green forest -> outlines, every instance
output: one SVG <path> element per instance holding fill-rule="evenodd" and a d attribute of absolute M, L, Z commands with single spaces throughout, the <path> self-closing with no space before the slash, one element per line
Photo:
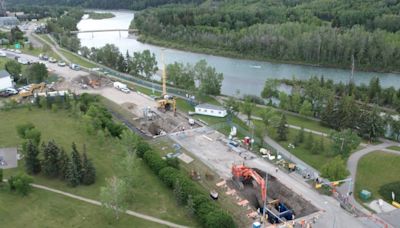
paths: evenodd
<path fill-rule="evenodd" d="M 199 6 L 193 5 L 170 5 L 144 10 L 136 16 L 133 26 L 139 29 L 143 40 L 168 42 L 172 44 L 178 44 L 182 48 L 241 57 L 260 59 L 349 68 L 354 57 L 356 67 L 360 69 L 382 71 L 400 71 L 400 17 L 398 13 L 400 9 L 400 1 L 396 0 L 309 0 L 305 1 L 293 0 L 231 0 L 229 1 L 207 1 Z"/>
<path fill-rule="evenodd" d="M 353 57 L 356 69 L 372 71 L 393 72 L 400 72 L 400 0 L 394 0 L 241 0 L 123 0 L 117 1 L 99 0 L 14 0 L 8 1 L 8 5 L 20 8 L 30 5 L 46 5 L 92 7 L 107 9 L 123 9 L 143 10 L 135 14 L 135 19 L 131 26 L 140 30 L 140 40 L 152 43 L 200 52 L 244 58 L 273 61 L 345 68 L 351 68 Z"/>
<path fill-rule="evenodd" d="M 204 0 L 113 0 L 115 1 L 109 0 L 6 0 L 7 4 L 10 6 L 36 5 L 45 5 L 68 6 L 75 7 L 77 6 L 90 8 L 113 9 L 126 9 L 139 10 L 144 9 L 150 7 L 155 7 L 166 4 L 179 3 L 200 3 Z"/>

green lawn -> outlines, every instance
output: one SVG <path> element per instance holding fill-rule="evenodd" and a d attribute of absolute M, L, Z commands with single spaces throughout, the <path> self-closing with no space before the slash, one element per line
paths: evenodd
<path fill-rule="evenodd" d="M 73 63 L 77 64 L 84 67 L 91 68 L 95 68 L 96 66 L 96 65 L 88 61 L 83 58 L 76 55 L 68 51 L 67 51 L 60 49 L 59 51 L 69 60 Z"/>
<path fill-rule="evenodd" d="M 100 187 L 105 185 L 105 178 L 109 177 L 118 172 L 116 163 L 123 157 L 117 140 L 109 138 L 103 138 L 87 134 L 81 120 L 77 118 L 72 118 L 68 113 L 61 111 L 55 113 L 34 108 L 32 112 L 25 108 L 6 112 L 1 110 L 0 115 L 0 147 L 15 147 L 20 145 L 21 141 L 17 135 L 16 130 L 16 125 L 21 123 L 32 122 L 42 132 L 42 141 L 47 141 L 53 139 L 68 152 L 71 150 L 71 143 L 75 142 L 82 153 L 83 144 L 85 144 L 89 156 L 92 160 L 97 170 L 97 180 L 95 184 L 90 186 L 80 186 L 76 188 L 67 187 L 65 183 L 58 180 L 54 180 L 46 178 L 40 175 L 35 176 L 35 182 L 51 187 L 93 199 L 98 199 Z M 172 192 L 167 188 L 163 184 L 147 167 L 141 160 L 136 160 L 136 172 L 132 174 L 138 182 L 134 187 L 133 204 L 128 208 L 134 210 L 174 222 L 187 225 L 192 225 L 196 224 L 193 220 L 187 217 L 184 209 L 177 206 L 174 200 Z M 16 170 L 8 170 L 4 172 L 6 177 L 18 171 Z M 19 171 L 23 170 L 23 163 L 20 162 Z"/>
<path fill-rule="evenodd" d="M 400 146 L 391 146 L 389 147 L 388 148 L 388 149 L 400 151 Z"/>
<path fill-rule="evenodd" d="M 39 37 L 45 40 L 51 44 L 55 45 L 53 44 L 56 44 L 49 38 L 47 34 L 42 34 L 37 36 L 39 36 Z"/>
<path fill-rule="evenodd" d="M 43 190 L 35 189 L 27 196 L 23 197 L 15 193 L 11 193 L 4 187 L 0 188 L 0 207 L 1 227 L 30 227 L 34 228 L 45 227 L 112 227 L 130 227 L 133 225 L 137 227 L 162 227 L 161 225 L 128 215 L 122 215 L 119 221 L 115 221 L 107 219 L 106 215 L 101 207 L 90 204 L 73 199 L 54 193 L 48 192 Z"/>
<path fill-rule="evenodd" d="M 382 185 L 398 181 L 400 181 L 400 155 L 390 154 L 377 151 L 369 154 L 361 158 L 358 164 L 357 171 L 355 186 L 355 196 L 360 202 L 359 194 L 361 190 L 366 189 L 372 193 L 372 199 L 378 199 L 383 198 L 378 191 Z"/>
<path fill-rule="evenodd" d="M 286 141 L 277 141 L 280 145 L 290 151 L 294 155 L 308 164 L 318 170 L 321 171 L 322 166 L 330 161 L 334 157 L 330 153 L 331 141 L 324 137 L 324 151 L 322 151 L 317 154 L 313 154 L 310 149 L 305 149 L 305 143 L 303 143 L 293 149 L 289 149 L 288 146 L 291 142 L 293 144 L 294 140 L 298 134 L 299 130 L 293 129 L 289 129 L 288 140 Z M 270 134 L 272 138 L 276 139 L 276 133 L 275 129 L 269 129 Z M 313 135 L 314 142 L 319 142 L 322 136 Z M 306 131 L 305 136 L 305 140 L 307 140 L 308 134 Z"/>
<path fill-rule="evenodd" d="M 329 134 L 332 130 L 331 128 L 325 127 L 320 124 L 320 122 L 311 120 L 304 117 L 298 116 L 293 114 L 287 113 L 286 115 L 288 123 L 288 124 L 306 128 L 312 130 L 321 132 Z M 257 116 L 261 116 L 261 113 L 266 109 L 271 109 L 275 110 L 278 114 L 283 113 L 278 109 L 277 109 L 270 107 L 266 107 L 264 108 L 260 107 L 256 107 L 254 111 L 254 115 Z"/>

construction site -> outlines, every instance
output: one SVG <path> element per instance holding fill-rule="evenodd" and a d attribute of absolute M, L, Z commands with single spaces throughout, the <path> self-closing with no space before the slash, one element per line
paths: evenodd
<path fill-rule="evenodd" d="M 211 128 L 207 127 L 202 127 L 188 131 L 170 134 L 169 138 L 184 148 L 189 152 L 189 156 L 194 156 L 216 173 L 219 179 L 215 186 L 215 191 L 218 192 L 219 197 L 230 197 L 235 200 L 237 205 L 241 206 L 250 221 L 262 221 L 264 217 L 271 224 L 301 221 L 305 218 L 309 219 L 318 217 L 320 213 L 319 209 L 296 192 L 293 186 L 288 186 L 277 177 L 277 171 L 274 165 L 249 151 L 244 147 L 235 147 L 229 144 L 230 140 L 226 136 Z"/>
<path fill-rule="evenodd" d="M 203 173 L 194 171 L 199 179 L 207 179 L 213 172 L 214 185 L 206 187 L 213 199 L 230 200 L 230 204 L 240 208 L 240 216 L 245 217 L 246 225 L 254 223 L 280 224 L 293 223 L 317 218 L 322 210 L 306 199 L 296 190 L 296 186 L 290 186 L 278 172 L 277 165 L 283 160 L 268 153 L 268 157 L 260 157 L 249 150 L 250 140 L 247 136 L 244 140 L 227 136 L 195 119 L 187 113 L 180 112 L 176 106 L 176 98 L 166 93 L 166 76 L 163 72 L 163 90 L 160 96 L 150 96 L 139 91 L 131 84 L 127 84 L 93 72 L 80 72 L 60 80 L 56 83 L 46 86 L 54 91 L 69 91 L 76 94 L 88 93 L 100 95 L 113 102 L 127 114 L 122 117 L 138 131 L 149 138 L 168 138 L 170 142 L 171 152 L 164 156 L 169 157 L 176 157 L 188 166 L 192 163 L 201 162 L 209 171 Z M 31 86 L 27 93 L 20 93 L 26 97 L 38 94 L 48 94 L 50 90 L 45 89 L 46 85 L 41 84 Z M 185 149 L 183 153 L 179 148 Z M 203 109 L 208 107 L 203 105 Z"/>
<path fill-rule="evenodd" d="M 98 94 L 119 105 L 125 111 L 129 113 L 129 122 L 144 135 L 152 138 L 167 136 L 175 142 L 171 152 L 165 156 L 170 157 L 176 157 L 186 164 L 190 164 L 194 160 L 199 160 L 215 173 L 218 181 L 213 188 L 209 188 L 211 196 L 228 197 L 238 205 L 247 217 L 248 221 L 262 222 L 264 217 L 268 223 L 272 224 L 298 220 L 304 217 L 315 216 L 320 211 L 316 207 L 283 183 L 274 175 L 275 166 L 247 150 L 246 146 L 232 146 L 232 140 L 201 122 L 193 119 L 187 113 L 183 113 L 177 110 L 175 97 L 171 96 L 166 93 L 165 75 L 164 75 L 162 95 L 158 97 L 146 95 L 138 91 L 132 86 L 94 74 L 86 74 L 59 82 L 56 86 L 59 90 L 67 88 L 78 94 L 83 93 Z M 188 152 L 184 154 L 178 149 L 182 147 Z M 199 177 L 206 174 L 199 173 Z"/>

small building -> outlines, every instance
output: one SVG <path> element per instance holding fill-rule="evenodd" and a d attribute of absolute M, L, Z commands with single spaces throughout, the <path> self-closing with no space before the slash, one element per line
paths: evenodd
<path fill-rule="evenodd" d="M 0 148 L 0 169 L 7 169 L 14 168 L 18 166 L 18 157 L 17 148 Z"/>
<path fill-rule="evenodd" d="M 195 113 L 198 114 L 211 116 L 218 117 L 224 117 L 227 115 L 227 111 L 225 108 L 218 106 L 205 103 L 206 104 L 200 104 L 196 106 L 195 107 Z"/>
<path fill-rule="evenodd" d="M 13 27 L 18 25 L 19 23 L 19 19 L 18 21 L 17 17 L 0 17 L 0 26 L 6 26 Z"/>
<path fill-rule="evenodd" d="M 5 70 L 0 70 L 0 91 L 4 90 L 8 88 L 13 87 L 13 81 L 10 74 Z"/>

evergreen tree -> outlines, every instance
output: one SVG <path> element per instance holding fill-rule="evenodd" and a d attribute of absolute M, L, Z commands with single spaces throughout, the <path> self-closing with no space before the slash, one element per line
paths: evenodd
<path fill-rule="evenodd" d="M 72 143 L 72 147 L 71 160 L 74 165 L 76 167 L 78 174 L 78 178 L 80 182 L 82 179 L 82 162 L 81 157 L 76 147 L 76 144 L 74 143 Z"/>
<path fill-rule="evenodd" d="M 78 186 L 80 182 L 80 178 L 78 169 L 77 168 L 75 163 L 71 160 L 70 160 L 68 164 L 68 167 L 66 175 L 66 180 L 69 186 L 74 187 Z"/>
<path fill-rule="evenodd" d="M 320 139 L 319 144 L 319 148 L 320 152 L 324 152 L 325 150 L 324 140 L 324 136 L 321 136 Z"/>
<path fill-rule="evenodd" d="M 88 158 L 86 152 L 83 153 L 82 168 L 82 183 L 86 185 L 89 185 L 94 183 L 96 178 L 96 171 L 92 163 Z"/>
<path fill-rule="evenodd" d="M 26 148 L 25 167 L 28 174 L 36 174 L 40 172 L 41 171 L 41 167 L 39 157 L 38 159 L 39 151 L 37 146 L 32 140 L 28 140 L 27 145 L 26 143 Z"/>
<path fill-rule="evenodd" d="M 310 132 L 309 131 L 305 146 L 306 149 L 312 149 L 314 142 L 314 138 L 312 133 Z"/>
<path fill-rule="evenodd" d="M 295 146 L 297 146 L 304 142 L 304 136 L 305 130 L 304 132 L 304 127 L 300 127 L 302 128 L 298 131 L 298 133 L 294 142 Z"/>
<path fill-rule="evenodd" d="M 379 102 L 379 96 L 381 92 L 381 89 L 379 77 L 375 77 L 371 79 L 370 82 L 368 90 L 368 94 L 370 101 L 370 102 L 377 103 Z"/>
<path fill-rule="evenodd" d="M 43 153 L 42 168 L 45 175 L 53 178 L 58 176 L 59 174 L 60 169 L 58 161 L 59 161 L 58 155 L 59 157 L 60 150 L 54 141 L 49 141 L 47 145 L 43 144 Z"/>
<path fill-rule="evenodd" d="M 331 95 L 328 99 L 325 108 L 322 110 L 321 115 L 321 120 L 322 124 L 333 128 L 337 128 L 336 126 L 336 122 L 335 103 L 335 99 L 333 95 Z"/>
<path fill-rule="evenodd" d="M 345 129 L 349 128 L 353 129 L 356 128 L 357 122 L 358 117 L 359 119 L 359 113 L 360 111 L 357 105 L 353 96 L 347 96 L 342 98 L 338 106 L 337 119 L 338 121 L 336 122 L 338 126 L 336 126 L 340 129 Z"/>
<path fill-rule="evenodd" d="M 66 179 L 67 172 L 68 168 L 68 164 L 70 161 L 70 160 L 66 152 L 61 147 L 59 154 L 57 164 L 58 162 L 59 172 L 59 176 L 61 180 Z"/>
<path fill-rule="evenodd" d="M 278 139 L 279 141 L 283 141 L 287 140 L 287 136 L 288 132 L 287 122 L 285 114 L 283 114 L 279 122 L 279 124 L 277 128 Z"/>
<path fill-rule="evenodd" d="M 319 154 L 320 153 L 319 142 L 313 142 L 311 150 L 312 155 L 313 154 Z"/>

